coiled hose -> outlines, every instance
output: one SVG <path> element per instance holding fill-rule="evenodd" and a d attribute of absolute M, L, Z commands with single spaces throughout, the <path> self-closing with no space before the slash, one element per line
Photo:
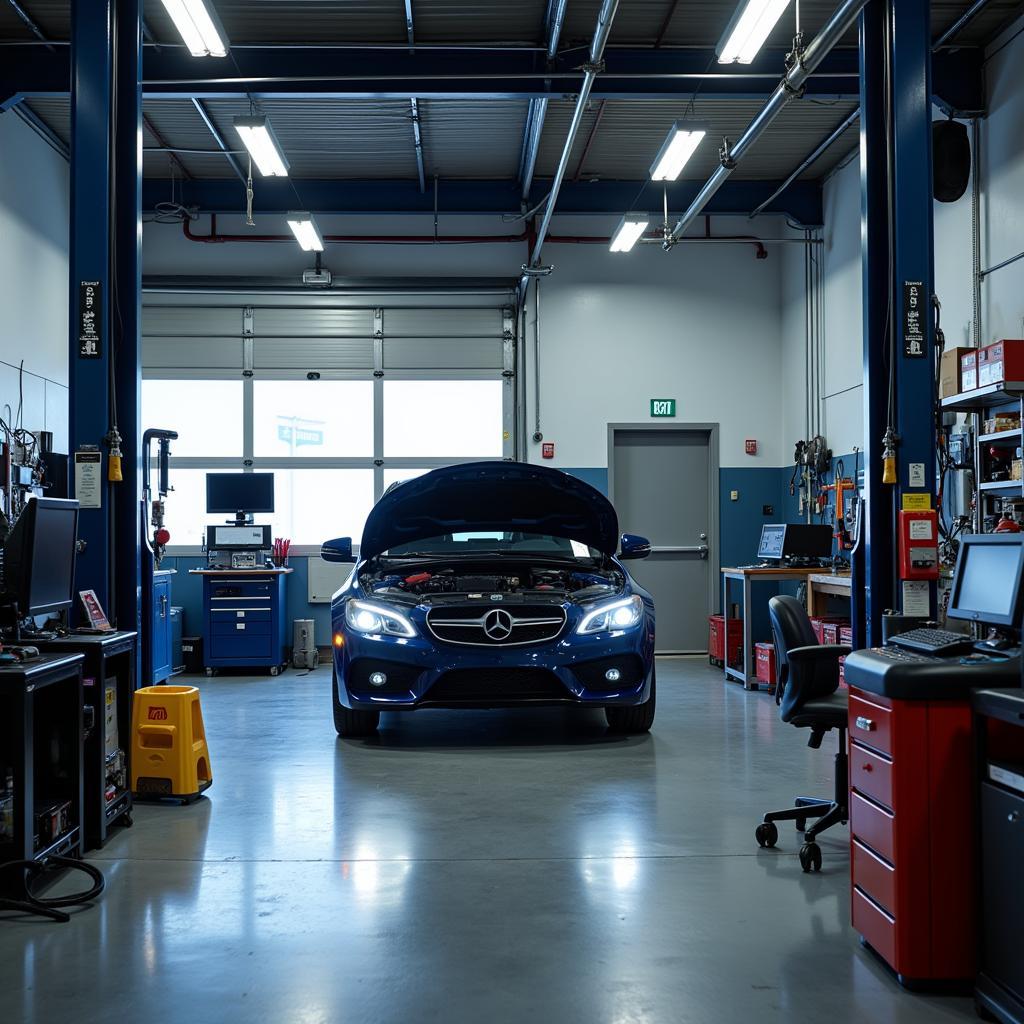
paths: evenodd
<path fill-rule="evenodd" d="M 105 879 L 101 872 L 93 865 L 78 859 L 60 856 L 49 856 L 40 861 L 21 860 L 0 864 L 0 874 L 12 870 L 20 870 L 24 898 L 0 897 L 0 910 L 13 910 L 48 917 L 63 924 L 71 920 L 70 916 L 60 908 L 86 904 L 100 895 L 105 889 Z M 83 872 L 93 880 L 92 888 L 64 896 L 49 898 L 37 897 L 34 892 L 34 883 L 49 872 L 72 868 Z"/>

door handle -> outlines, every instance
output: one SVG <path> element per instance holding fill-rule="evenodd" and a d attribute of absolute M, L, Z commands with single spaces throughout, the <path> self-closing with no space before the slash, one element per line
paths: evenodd
<path fill-rule="evenodd" d="M 665 553 L 669 554 L 682 553 L 690 553 L 699 554 L 703 557 L 706 557 L 709 549 L 707 545 L 693 545 L 689 546 L 651 546 L 651 553 Z"/>

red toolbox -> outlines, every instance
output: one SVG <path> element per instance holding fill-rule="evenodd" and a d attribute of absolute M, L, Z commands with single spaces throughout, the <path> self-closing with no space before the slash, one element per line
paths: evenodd
<path fill-rule="evenodd" d="M 978 354 L 978 387 L 1005 382 L 1017 382 L 1024 381 L 1024 340 L 1001 340 L 980 350 Z"/>
<path fill-rule="evenodd" d="M 846 625 L 839 628 L 839 638 L 838 642 L 843 645 L 852 646 L 852 626 Z M 846 689 L 847 685 L 845 681 L 845 671 L 844 669 L 845 657 L 839 657 L 839 675 L 840 687 Z"/>
<path fill-rule="evenodd" d="M 775 648 L 773 643 L 763 643 L 755 643 L 756 678 L 760 682 L 766 683 L 770 692 L 774 687 L 776 682 Z"/>
<path fill-rule="evenodd" d="M 726 624 L 724 615 L 710 615 L 709 620 L 709 641 L 708 646 L 710 663 L 719 667 L 723 667 L 725 663 L 726 649 Z M 742 660 L 743 626 L 742 620 L 738 618 L 730 618 L 728 622 L 728 662 L 730 666 L 738 666 Z"/>
<path fill-rule="evenodd" d="M 849 623 L 849 619 L 829 616 L 815 616 L 810 620 L 819 644 L 831 644 L 838 643 L 838 631 L 840 627 Z M 826 635 L 832 638 L 826 640 Z"/>

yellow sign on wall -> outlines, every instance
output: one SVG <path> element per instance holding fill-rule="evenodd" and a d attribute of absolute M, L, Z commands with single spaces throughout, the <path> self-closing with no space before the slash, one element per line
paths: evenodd
<path fill-rule="evenodd" d="M 905 511 L 926 511 L 932 509 L 932 496 L 930 492 L 924 492 L 922 493 L 904 493 L 902 496 L 902 509 Z"/>

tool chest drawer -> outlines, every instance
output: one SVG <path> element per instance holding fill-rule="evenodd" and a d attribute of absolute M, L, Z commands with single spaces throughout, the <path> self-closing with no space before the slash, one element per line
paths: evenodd
<path fill-rule="evenodd" d="M 266 659 L 271 656 L 273 645 L 269 632 L 264 635 L 252 635 L 247 631 L 232 635 L 214 635 L 211 639 L 208 657 L 215 660 L 233 659 L 243 662 L 255 659 Z"/>
<path fill-rule="evenodd" d="M 225 598 L 262 598 L 266 600 L 271 599 L 275 591 L 275 584 L 266 579 L 260 580 L 230 579 L 208 582 L 210 599 L 214 601 Z"/>
<path fill-rule="evenodd" d="M 895 861 L 895 834 L 894 815 L 853 790 L 850 801 L 850 824 L 851 834 L 891 863 Z"/>
<path fill-rule="evenodd" d="M 865 747 L 855 741 L 850 744 L 850 783 L 853 788 L 888 808 L 895 810 L 893 784 L 893 761 L 878 752 Z"/>
<path fill-rule="evenodd" d="M 893 754 L 892 713 L 890 709 L 851 693 L 849 700 L 849 731 L 851 739 L 879 751 L 889 754 Z"/>
<path fill-rule="evenodd" d="M 878 904 L 890 914 L 894 914 L 896 903 L 896 875 L 894 867 L 854 837 L 851 846 L 851 872 L 853 884 L 865 892 Z"/>
<path fill-rule="evenodd" d="M 212 622 L 212 637 L 235 636 L 244 636 L 248 637 L 261 636 L 270 636 L 272 631 L 272 625 L 269 617 L 262 620 L 250 620 L 225 617 L 223 618 L 214 618 Z"/>
<path fill-rule="evenodd" d="M 896 964 L 896 920 L 884 911 L 855 884 L 852 895 L 852 924 L 856 931 L 863 936 L 873 949 L 891 965 Z"/>

